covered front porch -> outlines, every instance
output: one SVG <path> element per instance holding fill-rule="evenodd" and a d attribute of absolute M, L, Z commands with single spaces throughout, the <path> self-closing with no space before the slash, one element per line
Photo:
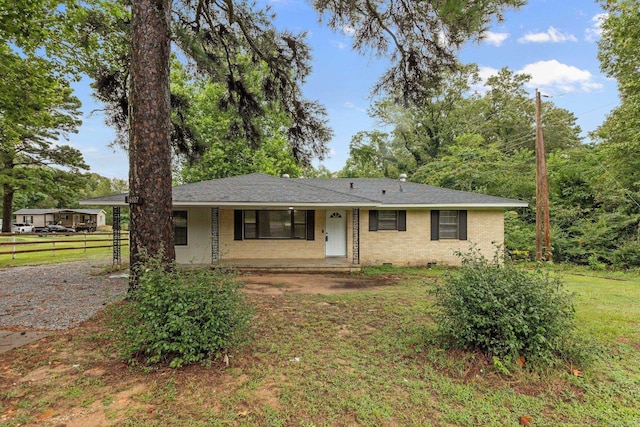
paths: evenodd
<path fill-rule="evenodd" d="M 242 214 L 242 210 L 205 207 L 185 207 L 182 214 L 184 229 L 180 230 L 181 244 L 175 245 L 177 264 L 206 267 L 227 267 L 242 270 L 285 272 L 352 272 L 361 270 L 359 255 L 359 209 L 303 210 L 306 228 L 305 238 L 287 239 L 270 239 L 248 238 L 242 234 L 247 224 L 238 223 L 238 213 Z M 120 207 L 114 207 L 114 264 L 120 264 Z M 328 245 L 337 239 L 342 245 Z M 339 221 L 338 227 L 333 226 L 332 221 Z M 341 246 L 337 252 L 335 246 Z"/>

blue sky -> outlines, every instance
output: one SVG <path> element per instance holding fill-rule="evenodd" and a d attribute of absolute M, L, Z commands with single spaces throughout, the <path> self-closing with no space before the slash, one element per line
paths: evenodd
<path fill-rule="evenodd" d="M 618 103 L 617 84 L 600 72 L 597 56 L 598 25 L 602 10 L 594 0 L 529 0 L 527 5 L 517 11 L 509 11 L 504 22 L 493 24 L 482 43 L 470 42 L 460 51 L 460 58 L 464 63 L 475 62 L 480 66 L 481 74 L 485 78 L 505 66 L 514 71 L 529 73 L 532 77 L 529 89 L 533 95 L 537 87 L 558 106 L 567 109 L 575 114 L 586 138 L 587 133 L 597 128 Z M 327 108 L 329 121 L 335 136 L 329 144 L 330 155 L 322 164 L 334 172 L 344 166 L 352 136 L 359 131 L 375 129 L 377 123 L 366 114 L 370 104 L 370 90 L 384 70 L 385 61 L 369 56 L 361 56 L 351 50 L 348 32 L 333 32 L 319 22 L 318 16 L 305 0 L 270 0 L 270 4 L 277 15 L 276 23 L 279 27 L 308 32 L 308 41 L 313 50 L 313 70 L 303 89 L 307 98 L 320 101 Z M 128 158 L 122 149 L 109 147 L 115 134 L 106 126 L 97 106 L 90 96 L 89 81 L 85 79 L 75 85 L 76 94 L 83 102 L 84 122 L 78 134 L 71 135 L 69 143 L 82 151 L 91 171 L 107 177 L 128 179 Z"/>

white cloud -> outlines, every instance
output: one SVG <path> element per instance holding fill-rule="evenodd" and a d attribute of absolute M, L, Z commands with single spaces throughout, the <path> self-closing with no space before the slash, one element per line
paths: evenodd
<path fill-rule="evenodd" d="M 360 107 L 349 101 L 345 101 L 342 105 L 343 108 L 355 111 L 361 113 L 366 113 L 366 109 Z"/>
<path fill-rule="evenodd" d="M 576 67 L 560 63 L 556 60 L 532 62 L 514 73 L 519 74 L 526 74 L 531 76 L 531 80 L 525 85 L 530 89 L 538 88 L 556 94 L 562 93 L 581 92 L 589 92 L 600 89 L 604 86 L 600 83 L 596 82 L 593 75 L 587 70 L 582 70 Z M 487 91 L 486 83 L 487 79 L 498 74 L 500 70 L 491 67 L 483 66 L 479 66 L 479 72 L 480 82 L 473 86 L 471 89 L 476 92 L 482 94 Z"/>
<path fill-rule="evenodd" d="M 607 13 L 596 14 L 592 19 L 592 27 L 585 30 L 585 39 L 588 41 L 594 41 L 600 38 L 602 33 L 602 25 L 604 21 L 608 15 Z"/>
<path fill-rule="evenodd" d="M 491 45 L 497 46 L 497 47 L 501 46 L 504 41 L 511 36 L 510 35 L 509 33 L 496 33 L 489 31 L 488 31 L 483 34 L 483 41 Z"/>
<path fill-rule="evenodd" d="M 500 70 L 491 67 L 479 65 L 478 70 L 478 75 L 480 80 L 476 83 L 469 86 L 471 91 L 479 94 L 483 94 L 487 92 L 486 81 L 490 77 L 498 74 Z"/>
<path fill-rule="evenodd" d="M 345 43 L 337 40 L 330 40 L 330 44 L 338 48 L 339 49 L 345 49 L 349 46 Z"/>
<path fill-rule="evenodd" d="M 577 41 L 577 38 L 573 35 L 569 33 L 563 33 L 559 31 L 553 27 L 549 27 L 549 28 L 546 32 L 534 33 L 528 33 L 524 36 L 518 39 L 518 43 L 560 43 L 568 41 L 575 42 Z"/>
<path fill-rule="evenodd" d="M 527 86 L 533 88 L 542 88 L 555 92 L 575 92 L 579 91 L 586 92 L 602 88 L 602 84 L 595 82 L 592 74 L 587 70 L 582 70 L 576 67 L 560 63 L 556 60 L 551 60 L 547 61 L 540 61 L 526 65 L 523 69 L 518 71 L 518 73 L 531 75 L 531 79 Z"/>
<path fill-rule="evenodd" d="M 479 66 L 479 68 L 478 73 L 480 78 L 483 82 L 487 80 L 490 77 L 498 74 L 500 70 L 498 69 L 486 66 Z"/>

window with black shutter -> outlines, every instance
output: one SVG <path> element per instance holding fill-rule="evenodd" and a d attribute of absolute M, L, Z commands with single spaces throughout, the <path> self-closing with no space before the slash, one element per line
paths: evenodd
<path fill-rule="evenodd" d="M 388 230 L 406 231 L 406 210 L 369 210 L 369 231 Z"/>
<path fill-rule="evenodd" d="M 290 209 L 288 210 L 238 210 L 234 211 L 234 240 L 253 239 L 283 239 L 314 240 L 315 210 L 300 210 Z"/>
<path fill-rule="evenodd" d="M 431 240 L 439 240 L 450 239 L 467 240 L 467 210 L 433 210 L 431 213 Z"/>

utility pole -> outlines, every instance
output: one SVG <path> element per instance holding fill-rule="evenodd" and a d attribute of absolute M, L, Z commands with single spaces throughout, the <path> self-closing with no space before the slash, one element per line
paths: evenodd
<path fill-rule="evenodd" d="M 547 262 L 552 260 L 550 232 L 549 203 L 546 163 L 541 113 L 541 93 L 536 89 L 536 191 L 536 260 L 542 260 L 543 256 L 543 230 L 544 232 L 544 255 Z"/>

